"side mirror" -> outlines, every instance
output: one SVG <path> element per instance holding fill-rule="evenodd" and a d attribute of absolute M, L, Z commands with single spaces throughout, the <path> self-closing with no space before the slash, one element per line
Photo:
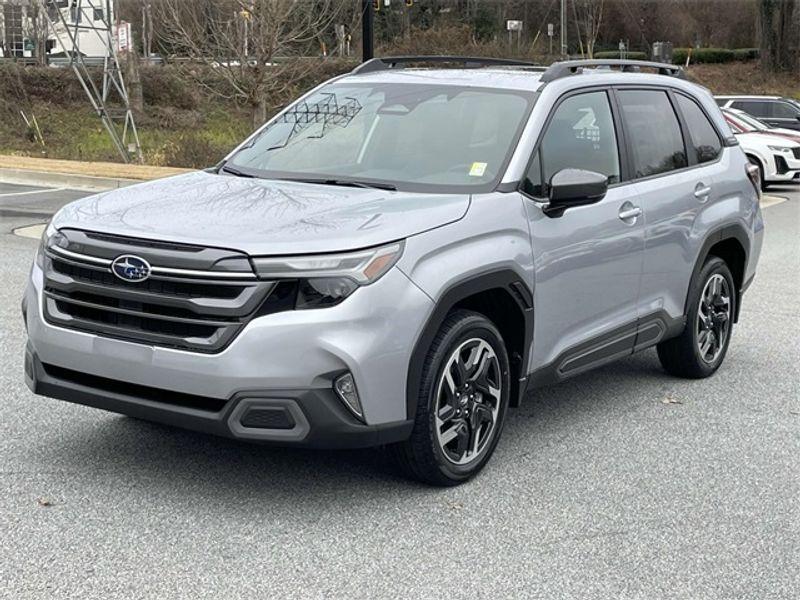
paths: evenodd
<path fill-rule="evenodd" d="M 591 204 L 599 201 L 606 195 L 608 187 L 608 177 L 596 172 L 585 170 L 568 168 L 559 171 L 553 175 L 549 183 L 549 204 L 544 209 L 545 214 L 552 217 L 560 217 L 567 208 Z"/>

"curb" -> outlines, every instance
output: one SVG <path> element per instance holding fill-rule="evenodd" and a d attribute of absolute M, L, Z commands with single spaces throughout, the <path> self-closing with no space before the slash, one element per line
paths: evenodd
<path fill-rule="evenodd" d="M 147 180 L 139 180 L 103 177 L 65 173 L 36 171 L 24 169 L 0 168 L 0 181 L 7 183 L 48 187 L 57 187 L 100 192 L 128 186 L 137 183 L 141 183 Z"/>

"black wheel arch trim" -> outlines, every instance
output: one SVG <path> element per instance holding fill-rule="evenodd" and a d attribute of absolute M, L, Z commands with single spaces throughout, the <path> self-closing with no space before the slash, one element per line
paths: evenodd
<path fill-rule="evenodd" d="M 744 254 L 744 264 L 742 268 L 742 281 L 736 282 L 736 298 L 734 316 L 734 323 L 738 322 L 742 296 L 750 282 L 745 280 L 750 254 L 750 240 L 744 226 L 738 223 L 734 223 L 717 228 L 707 235 L 696 260 L 687 290 L 684 306 L 684 315 L 688 314 L 690 300 L 689 296 L 691 285 L 707 260 L 711 249 L 717 243 L 731 239 L 736 240 L 742 247 Z"/>
<path fill-rule="evenodd" d="M 525 324 L 522 356 L 515 360 L 509 351 L 509 360 L 512 370 L 517 369 L 517 373 L 511 373 L 511 387 L 510 406 L 518 406 L 525 391 L 528 358 L 533 337 L 533 294 L 519 273 L 510 268 L 500 268 L 472 275 L 449 286 L 440 297 L 416 340 L 408 369 L 406 391 L 407 418 L 413 419 L 417 409 L 417 402 L 425 360 L 433 339 L 452 308 L 462 301 L 477 294 L 495 289 L 502 289 L 508 292 L 521 311 Z"/>

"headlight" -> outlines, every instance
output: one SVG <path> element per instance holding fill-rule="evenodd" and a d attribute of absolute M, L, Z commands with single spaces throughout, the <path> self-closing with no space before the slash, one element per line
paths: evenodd
<path fill-rule="evenodd" d="M 768 148 L 773 151 L 780 152 L 791 152 L 791 148 L 790 147 L 778 146 L 769 145 Z"/>
<path fill-rule="evenodd" d="M 283 280 L 290 279 L 298 281 L 296 308 L 320 308 L 338 304 L 359 287 L 368 285 L 376 281 L 392 268 L 401 256 L 404 245 L 402 241 L 388 245 L 354 252 L 335 254 L 305 255 L 290 257 L 257 257 L 252 260 L 259 278 L 270 280 Z"/>
<path fill-rule="evenodd" d="M 55 245 L 63 246 L 66 245 L 66 239 L 53 225 L 51 220 L 47 225 L 42 235 L 41 240 L 36 256 L 36 264 L 39 268 L 44 269 L 44 252 L 45 248 Z"/>

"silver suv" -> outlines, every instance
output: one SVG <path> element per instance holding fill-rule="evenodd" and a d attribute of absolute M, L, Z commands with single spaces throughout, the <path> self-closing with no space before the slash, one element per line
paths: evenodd
<path fill-rule="evenodd" d="M 757 177 L 708 91 L 685 80 L 675 66 L 627 61 L 574 61 L 539 67 L 504 60 L 405 57 L 373 60 L 312 90 L 257 131 L 215 168 L 87 197 L 59 210 L 45 232 L 22 304 L 29 336 L 24 366 L 28 385 L 35 393 L 195 430 L 259 442 L 326 448 L 382 446 L 413 476 L 436 485 L 453 485 L 466 480 L 488 463 L 509 412 L 533 390 L 655 345 L 666 372 L 691 379 L 711 376 L 724 360 L 743 294 L 753 278 L 763 236 Z M 418 68 L 425 60 L 464 64 Z"/>

